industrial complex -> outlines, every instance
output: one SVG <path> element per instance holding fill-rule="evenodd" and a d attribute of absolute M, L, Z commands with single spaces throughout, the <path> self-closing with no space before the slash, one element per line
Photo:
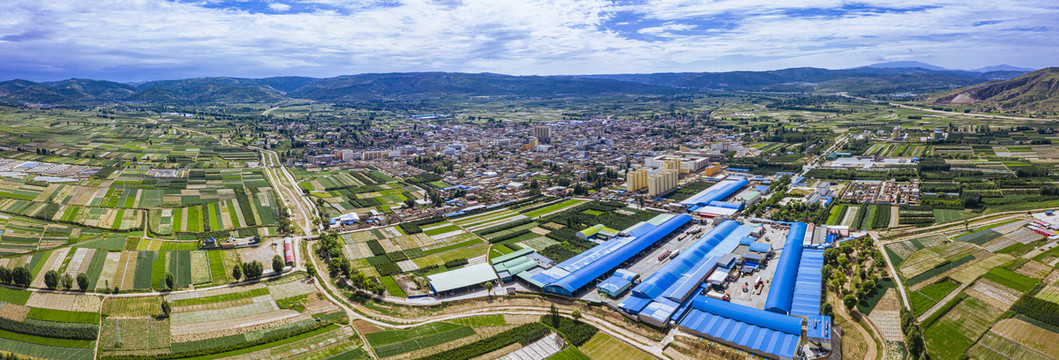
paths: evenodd
<path fill-rule="evenodd" d="M 525 290 L 596 302 L 612 307 L 628 317 L 657 328 L 677 328 L 684 332 L 722 343 L 756 355 L 777 359 L 793 359 L 805 354 L 827 355 L 831 348 L 831 318 L 821 315 L 823 251 L 837 239 L 811 224 L 740 218 L 736 216 L 747 204 L 738 194 L 751 183 L 747 179 L 731 176 L 681 202 L 683 213 L 663 213 L 625 229 L 609 229 L 602 225 L 591 226 L 576 234 L 578 238 L 594 241 L 599 244 L 556 265 L 527 248 L 493 258 L 489 264 L 481 264 L 451 272 L 430 276 L 434 293 L 455 293 L 462 288 L 474 288 L 481 282 L 497 279 Z"/>

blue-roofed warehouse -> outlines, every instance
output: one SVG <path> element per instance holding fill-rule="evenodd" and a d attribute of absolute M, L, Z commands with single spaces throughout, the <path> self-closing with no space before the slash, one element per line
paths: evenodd
<path fill-rule="evenodd" d="M 670 217 L 660 224 L 654 226 L 644 234 L 636 234 L 635 230 L 627 237 L 616 238 L 607 242 L 618 241 L 615 245 L 600 250 L 607 250 L 606 254 L 597 254 L 600 256 L 580 257 L 576 256 L 556 266 L 562 269 L 569 269 L 567 274 L 546 283 L 544 291 L 561 295 L 570 296 L 594 281 L 598 280 L 630 259 L 640 254 L 654 245 L 659 241 L 691 221 L 691 217 L 685 214 L 681 214 Z M 592 248 L 594 249 L 604 246 L 605 244 Z"/>
<path fill-rule="evenodd" d="M 722 181 L 680 202 L 688 208 L 693 206 L 702 207 L 708 206 L 713 202 L 718 201 L 722 201 L 748 185 L 750 181 L 742 179 L 730 179 Z"/>
<path fill-rule="evenodd" d="M 730 303 L 700 295 L 695 297 L 688 312 L 678 324 L 679 328 L 686 332 L 718 341 L 732 347 L 774 359 L 792 359 L 796 356 L 801 334 L 803 319 Z"/>
<path fill-rule="evenodd" d="M 769 291 L 764 306 L 764 310 L 785 314 L 790 313 L 802 251 L 803 243 L 807 228 L 805 223 L 798 222 L 791 224 Z"/>
<path fill-rule="evenodd" d="M 791 305 L 790 315 L 804 316 L 808 317 L 820 314 L 822 283 L 822 269 L 824 262 L 823 249 L 803 248 L 802 252 Z"/>

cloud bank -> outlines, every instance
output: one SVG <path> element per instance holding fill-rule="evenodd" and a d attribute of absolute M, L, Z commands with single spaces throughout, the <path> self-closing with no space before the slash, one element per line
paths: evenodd
<path fill-rule="evenodd" d="M 1052 0 L 1004 2 L 977 0 L 923 2 L 903 0 L 883 1 L 806 0 L 786 2 L 763 0 L 377 0 L 191 1 L 137 0 L 59 1 L 5 0 L 0 5 L 0 79 L 54 80 L 77 77 L 130 81 L 209 76 L 262 77 L 284 75 L 322 76 L 370 72 L 437 71 L 486 72 L 526 75 L 758 70 L 805 66 L 844 68 L 885 61 L 918 60 L 950 68 L 972 68 L 1003 63 L 1034 68 L 1059 65 L 1059 6 Z"/>

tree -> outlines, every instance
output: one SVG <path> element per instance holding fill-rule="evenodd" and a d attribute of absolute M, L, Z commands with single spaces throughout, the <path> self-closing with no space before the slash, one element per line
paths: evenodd
<path fill-rule="evenodd" d="M 49 270 L 49 271 L 45 273 L 44 280 L 46 285 L 48 289 L 55 289 L 59 284 L 60 277 L 57 271 L 53 270 Z"/>
<path fill-rule="evenodd" d="M 919 358 L 922 353 L 924 349 L 923 339 L 920 332 L 917 327 L 912 327 L 906 335 L 906 344 L 908 352 L 911 356 L 911 358 Z"/>
<path fill-rule="evenodd" d="M 163 300 L 161 304 L 161 308 L 163 312 L 163 313 L 167 318 L 170 314 L 171 310 L 171 306 L 168 301 L 164 300 Z"/>
<path fill-rule="evenodd" d="M 242 266 L 241 264 L 237 264 L 233 266 L 232 272 L 232 276 L 235 281 L 239 281 L 242 277 Z"/>
<path fill-rule="evenodd" d="M 285 266 L 286 265 L 284 260 L 281 256 L 277 255 L 276 254 L 273 258 L 272 263 L 272 267 L 275 273 L 278 274 L 282 273 Z"/>
<path fill-rule="evenodd" d="M 31 283 L 33 279 L 30 271 L 26 266 L 21 266 L 15 268 L 12 272 L 12 279 L 13 283 L 22 287 L 28 287 Z"/>
<path fill-rule="evenodd" d="M 68 274 L 63 274 L 61 278 L 61 284 L 63 288 L 63 289 L 68 291 L 72 289 L 73 285 L 73 278 Z"/>
<path fill-rule="evenodd" d="M 247 279 L 256 278 L 262 275 L 263 271 L 263 264 L 259 261 L 255 260 L 248 263 L 243 263 L 243 272 Z"/>
<path fill-rule="evenodd" d="M 315 266 L 311 261 L 309 261 L 305 263 L 306 272 L 311 279 L 315 279 L 315 277 L 317 273 Z"/>
<path fill-rule="evenodd" d="M 81 273 L 79 274 L 78 274 L 76 279 L 78 286 L 79 289 L 83 292 L 87 291 L 88 290 L 89 282 L 87 275 L 85 273 Z"/>
<path fill-rule="evenodd" d="M 172 273 L 168 272 L 167 272 L 164 279 L 165 287 L 170 290 L 174 289 L 175 283 L 175 277 Z"/>
<path fill-rule="evenodd" d="M 554 328 L 558 328 L 559 327 L 560 317 L 557 309 L 555 305 L 553 303 L 550 308 L 550 314 L 551 318 L 550 319 Z"/>
<path fill-rule="evenodd" d="M 571 315 L 575 321 L 580 319 L 582 316 L 581 312 L 578 310 L 574 310 Z"/>
<path fill-rule="evenodd" d="M 857 302 L 857 298 L 853 295 L 851 294 L 844 297 L 843 298 L 843 302 L 847 309 L 851 311 L 853 310 Z"/>
<path fill-rule="evenodd" d="M 492 296 L 492 290 L 494 286 L 495 285 L 491 282 L 493 281 L 488 281 L 481 284 L 483 288 L 485 288 L 490 297 Z"/>
<path fill-rule="evenodd" d="M 11 270 L 5 267 L 0 267 L 0 283 L 6 284 L 10 284 L 12 281 L 12 274 Z"/>

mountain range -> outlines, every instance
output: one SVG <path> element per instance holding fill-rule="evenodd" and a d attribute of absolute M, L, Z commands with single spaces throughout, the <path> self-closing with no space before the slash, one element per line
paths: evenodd
<path fill-rule="evenodd" d="M 254 79 L 244 78 L 216 77 L 125 83 L 87 79 L 73 79 L 51 82 L 16 80 L 0 82 L 0 101 L 54 104 L 85 104 L 109 102 L 132 102 L 182 104 L 234 103 L 267 103 L 293 99 L 306 99 L 332 102 L 414 100 L 479 96 L 496 96 L 542 98 L 585 97 L 613 94 L 663 95 L 715 90 L 810 92 L 819 91 L 844 91 L 857 94 L 915 93 L 919 94 L 950 90 L 991 80 L 1016 78 L 1026 72 L 1015 70 L 1005 70 L 984 72 L 934 69 L 908 65 L 928 65 L 919 63 L 890 63 L 850 69 L 794 68 L 769 71 L 750 71 L 559 76 L 516 76 L 488 73 L 421 72 L 413 73 L 375 73 L 319 78 L 289 76 Z"/>
<path fill-rule="evenodd" d="M 927 102 L 938 105 L 971 105 L 987 110 L 1017 111 L 1028 112 L 1050 112 L 1059 111 L 1059 67 L 1052 67 L 1031 72 L 1012 79 L 992 81 L 946 92 L 930 97 Z"/>

